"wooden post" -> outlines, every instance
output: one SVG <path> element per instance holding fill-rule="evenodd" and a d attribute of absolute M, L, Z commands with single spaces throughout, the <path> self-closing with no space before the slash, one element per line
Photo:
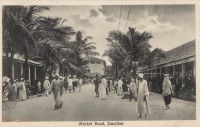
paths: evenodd
<path fill-rule="evenodd" d="M 14 80 L 14 61 L 12 64 L 12 77 Z"/>
<path fill-rule="evenodd" d="M 34 78 L 36 81 L 37 75 L 36 76 L 37 71 L 36 73 L 37 69 L 36 71 L 36 66 L 34 66 Z"/>
<path fill-rule="evenodd" d="M 195 78 L 196 74 L 196 61 L 193 61 L 193 75 Z"/>
<path fill-rule="evenodd" d="M 175 64 L 174 66 L 173 64 L 173 78 L 175 76 L 176 68 Z"/>
<path fill-rule="evenodd" d="M 23 74 L 23 63 L 19 64 L 21 65 L 21 78 Z"/>
<path fill-rule="evenodd" d="M 30 70 L 30 66 L 32 65 L 28 65 L 28 67 L 29 79 L 28 78 L 29 82 L 31 80 L 30 73 L 31 75 Z"/>
<path fill-rule="evenodd" d="M 162 68 L 160 68 L 160 79 L 162 75 Z"/>
<path fill-rule="evenodd" d="M 182 87 L 186 86 L 185 85 L 185 63 L 183 63 L 182 66 L 182 76 L 181 74 L 182 78 Z"/>

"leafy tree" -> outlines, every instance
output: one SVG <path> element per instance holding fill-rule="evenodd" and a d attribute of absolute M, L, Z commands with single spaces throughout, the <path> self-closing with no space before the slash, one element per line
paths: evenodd
<path fill-rule="evenodd" d="M 154 59 L 159 59 L 160 57 L 164 57 L 164 54 L 162 50 L 157 48 L 152 51 L 150 50 L 151 46 L 149 43 L 149 40 L 154 37 L 149 33 L 147 32 L 146 31 L 141 33 L 139 32 L 134 28 L 129 27 L 129 29 L 127 33 L 125 34 L 120 31 L 112 31 L 109 33 L 109 37 L 107 39 L 109 43 L 111 43 L 112 44 L 108 46 L 112 48 L 111 49 L 115 50 L 115 52 L 110 52 L 109 50 L 105 52 L 105 56 L 106 54 L 116 65 L 117 61 L 111 56 L 115 55 L 121 59 L 118 60 L 123 60 L 124 65 L 125 66 L 121 69 L 125 71 L 125 74 L 128 69 L 130 73 L 131 69 L 133 72 L 133 74 L 135 74 L 137 70 L 139 65 L 142 66 L 150 66 L 152 63 Z M 124 60 L 120 58 L 119 54 L 116 53 L 123 53 L 118 49 L 123 49 L 124 51 L 123 55 L 124 59 Z M 121 45 L 117 47 L 113 45 Z M 130 61 L 128 62 L 127 63 L 127 58 Z M 129 62 L 129 67 L 127 67 L 127 66 Z M 109 52 L 111 53 L 106 53 Z"/>

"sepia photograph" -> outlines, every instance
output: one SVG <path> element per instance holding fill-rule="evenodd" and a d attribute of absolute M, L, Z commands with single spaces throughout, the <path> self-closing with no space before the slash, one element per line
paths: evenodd
<path fill-rule="evenodd" d="M 110 125 L 117 126 L 123 126 L 125 121 L 145 121 L 196 120 L 196 44 L 196 8 L 195 4 L 103 4 L 91 4 L 83 5 L 80 3 L 75 5 L 51 5 L 47 4 L 39 5 L 2 5 L 2 100 L 2 122 L 6 123 L 11 122 L 43 122 L 47 121 L 62 122 L 76 122 L 76 126 L 106 126 Z"/>

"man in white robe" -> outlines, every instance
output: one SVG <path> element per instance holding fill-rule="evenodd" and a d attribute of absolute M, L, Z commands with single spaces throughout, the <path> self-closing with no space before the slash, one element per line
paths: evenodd
<path fill-rule="evenodd" d="M 44 90 L 45 95 L 48 96 L 49 92 L 50 83 L 48 79 L 48 78 L 47 76 L 43 84 Z"/>
<path fill-rule="evenodd" d="M 122 96 L 122 83 L 123 85 L 122 77 L 121 77 L 118 82 L 117 85 L 118 83 L 118 91 L 117 89 L 118 96 Z"/>
<path fill-rule="evenodd" d="M 140 113 L 139 119 L 140 118 L 142 118 L 142 114 L 145 114 L 145 118 L 148 118 L 149 113 L 150 115 L 149 102 L 148 98 L 149 96 L 149 92 L 147 84 L 147 81 L 143 79 L 144 74 L 143 76 L 143 74 L 138 74 L 139 85 L 138 88 L 138 94 L 137 103 L 138 101 L 137 106 L 137 112 Z"/>
<path fill-rule="evenodd" d="M 103 77 L 102 75 L 102 79 L 100 84 L 99 85 L 99 98 L 103 100 L 107 99 L 106 98 L 106 94 L 107 82 L 104 75 Z"/>
<path fill-rule="evenodd" d="M 55 106 L 55 110 L 62 107 L 63 101 L 62 100 L 63 88 L 63 84 L 61 80 L 59 78 L 59 74 L 55 74 L 55 78 L 52 82 L 52 89 L 54 96 Z"/>

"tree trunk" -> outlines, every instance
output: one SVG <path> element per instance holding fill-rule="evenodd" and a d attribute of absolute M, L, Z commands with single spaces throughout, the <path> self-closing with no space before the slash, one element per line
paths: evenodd
<path fill-rule="evenodd" d="M 24 79 L 27 80 L 29 79 L 29 67 L 28 62 L 29 56 L 27 52 L 25 55 L 25 59 L 24 68 L 25 66 L 24 73 Z"/>
<path fill-rule="evenodd" d="M 8 56 L 9 53 L 6 55 L 4 67 L 2 68 L 5 68 L 5 76 L 9 76 L 7 77 L 12 78 L 12 65 L 14 61 L 14 52 L 13 49 L 9 58 L 9 54 Z"/>
<path fill-rule="evenodd" d="M 130 59 L 130 72 L 132 69 L 132 59 Z"/>
<path fill-rule="evenodd" d="M 116 78 L 118 78 L 118 64 L 116 62 L 115 66 L 116 64 Z"/>
<path fill-rule="evenodd" d="M 47 61 L 45 65 L 42 78 L 42 82 L 44 82 L 45 78 L 47 75 L 47 71 L 50 64 L 48 61 Z M 49 77 L 50 77 L 50 76 L 49 75 Z"/>

